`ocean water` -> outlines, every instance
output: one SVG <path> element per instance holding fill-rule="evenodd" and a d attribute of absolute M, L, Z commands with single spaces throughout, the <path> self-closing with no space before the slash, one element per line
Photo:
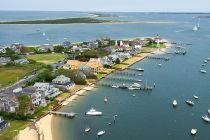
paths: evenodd
<path fill-rule="evenodd" d="M 175 14 L 141 13 L 114 13 L 119 17 L 109 17 L 114 19 L 138 21 L 163 21 L 169 23 L 115 24 L 78 24 L 56 25 L 0 25 L 0 44 L 10 44 L 14 42 L 20 42 L 26 44 L 38 44 L 47 43 L 46 38 L 50 38 L 49 43 L 60 43 L 66 38 L 73 42 L 76 41 L 91 40 L 105 36 L 109 36 L 113 38 L 127 38 L 141 36 L 154 36 L 158 34 L 172 42 L 189 43 L 193 45 L 185 46 L 188 53 L 184 56 L 180 55 L 163 55 L 171 58 L 168 62 L 157 60 L 145 59 L 133 65 L 133 68 L 143 67 L 145 70 L 143 77 L 132 77 L 142 79 L 144 84 L 147 80 L 151 86 L 155 82 L 156 86 L 152 92 L 138 91 L 132 91 L 120 89 L 116 89 L 105 87 L 98 87 L 92 91 L 88 91 L 87 95 L 81 97 L 69 106 L 64 107 L 61 111 L 72 111 L 78 113 L 76 117 L 71 120 L 66 118 L 58 117 L 53 117 L 53 132 L 54 140 L 92 140 L 96 139 L 109 140 L 151 140 L 155 139 L 166 140 L 190 140 L 194 139 L 203 140 L 210 140 L 210 125 L 202 121 L 201 116 L 207 113 L 207 109 L 210 109 L 210 62 L 204 67 L 201 66 L 204 59 L 210 56 L 210 19 L 201 19 L 201 27 L 199 31 L 193 33 L 192 29 L 198 20 L 194 18 L 200 14 Z M 99 117 L 90 117 L 83 115 L 92 107 L 103 112 L 103 116 Z M 194 137 L 190 135 L 191 128 L 198 128 L 198 133 Z M 193 100 L 195 104 L 192 108 L 184 102 L 188 99 Z M 96 133 L 101 130 L 105 130 L 106 134 L 98 139 Z M 172 102 L 175 98 L 178 102 L 177 108 L 172 108 Z M 90 133 L 84 135 L 84 128 L 91 127 Z M 118 114 L 115 125 L 113 123 L 113 115 Z M 201 69 L 205 69 L 208 73 L 204 74 L 199 73 Z M 103 100 L 105 96 L 109 99 L 106 105 Z M 196 95 L 200 98 L 197 100 L 193 99 L 193 95 Z M 105 82 L 122 82 L 120 81 L 111 81 L 105 80 Z M 35 32 L 37 28 L 41 30 L 40 33 Z M 42 36 L 42 32 L 46 32 L 46 37 Z M 160 62 L 162 67 L 157 67 Z M 117 77 L 114 73 L 111 77 Z M 113 125 L 107 125 L 110 121 Z M 173 52 L 173 48 L 168 50 Z M 124 78 L 130 78 L 125 75 Z M 132 94 L 136 95 L 134 98 Z"/>

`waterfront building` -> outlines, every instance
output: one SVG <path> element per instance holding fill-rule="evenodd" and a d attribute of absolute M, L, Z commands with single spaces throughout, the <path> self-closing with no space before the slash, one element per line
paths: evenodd
<path fill-rule="evenodd" d="M 63 75 L 60 75 L 58 76 L 54 79 L 52 80 L 52 84 L 56 86 L 57 87 L 66 88 L 64 89 L 69 89 L 75 86 L 75 83 L 71 81 L 71 79 Z"/>

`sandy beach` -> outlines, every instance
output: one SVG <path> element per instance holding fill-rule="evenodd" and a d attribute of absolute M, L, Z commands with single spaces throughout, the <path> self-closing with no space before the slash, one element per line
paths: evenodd
<path fill-rule="evenodd" d="M 20 131 L 17 137 L 15 138 L 18 140 L 52 140 L 52 134 L 51 127 L 52 115 L 48 115 L 50 114 L 47 115 L 39 120 L 39 121 L 36 122 L 34 126 L 29 126 L 24 129 L 25 130 Z"/>

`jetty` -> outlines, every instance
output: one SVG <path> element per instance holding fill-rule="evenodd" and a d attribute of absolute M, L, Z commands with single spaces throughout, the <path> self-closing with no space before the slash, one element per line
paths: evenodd
<path fill-rule="evenodd" d="M 65 112 L 53 111 L 49 111 L 49 114 L 57 115 L 58 116 L 62 116 L 68 118 L 74 118 L 76 115 L 76 113 L 70 112 L 71 113 Z"/>
<path fill-rule="evenodd" d="M 142 80 L 131 78 L 115 77 L 108 77 L 104 79 L 115 81 L 125 81 L 138 82 L 142 82 Z"/>
<path fill-rule="evenodd" d="M 155 59 L 160 60 L 169 61 L 171 59 L 168 57 L 160 57 L 150 56 L 145 57 L 148 59 Z"/>
<path fill-rule="evenodd" d="M 113 74 L 125 76 L 138 76 L 138 74 L 131 72 L 122 71 L 118 71 L 114 73 Z M 126 68 L 129 70 L 130 70 L 130 68 Z"/>

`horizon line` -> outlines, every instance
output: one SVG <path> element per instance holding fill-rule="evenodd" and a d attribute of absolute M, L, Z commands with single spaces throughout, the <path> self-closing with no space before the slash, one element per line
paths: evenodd
<path fill-rule="evenodd" d="M 189 11 L 105 11 L 91 10 L 93 11 L 87 10 L 88 11 L 84 10 L 85 11 L 81 10 L 0 10 L 0 12 L 89 12 L 87 13 L 96 12 L 100 12 L 98 13 L 102 12 L 107 13 L 105 12 L 109 13 L 107 12 L 120 13 L 176 13 L 191 14 L 210 14 L 210 11 L 191 11 L 193 12 Z"/>

